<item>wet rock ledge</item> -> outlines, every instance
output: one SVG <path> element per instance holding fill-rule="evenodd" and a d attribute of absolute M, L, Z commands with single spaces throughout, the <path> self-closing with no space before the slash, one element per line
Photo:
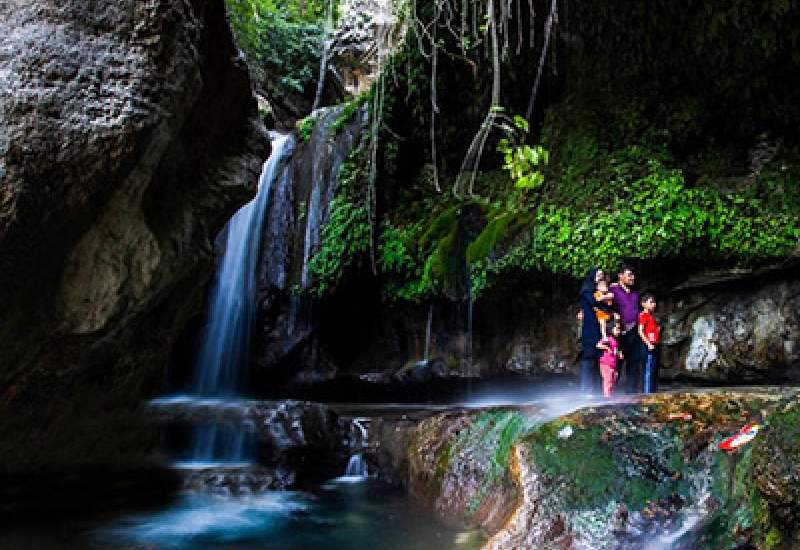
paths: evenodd
<path fill-rule="evenodd" d="M 379 435 L 378 460 L 396 476 L 405 478 L 411 494 L 449 522 L 483 529 L 490 536 L 487 548 L 641 548 L 649 544 L 656 548 L 797 548 L 800 511 L 800 408 L 797 388 L 768 388 L 664 394 L 583 408 L 558 417 L 542 406 L 494 408 L 445 412 L 411 425 L 384 426 Z M 717 444 L 753 420 L 765 425 L 753 441 L 732 455 L 719 450 Z"/>

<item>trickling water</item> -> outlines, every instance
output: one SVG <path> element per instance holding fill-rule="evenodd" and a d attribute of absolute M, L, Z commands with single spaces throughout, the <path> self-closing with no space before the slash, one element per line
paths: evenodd
<path fill-rule="evenodd" d="M 286 161 L 293 151 L 293 138 L 274 134 L 272 144 L 273 152 L 263 166 L 256 197 L 240 209 L 230 220 L 223 231 L 224 253 L 216 274 L 210 298 L 209 321 L 203 332 L 192 389 L 195 394 L 208 397 L 232 396 L 240 392 L 241 373 L 249 358 L 251 336 L 257 313 L 257 273 L 265 214 L 273 187 L 283 182 L 289 172 Z M 241 461 L 248 456 L 252 441 L 251 432 L 240 426 L 203 425 L 193 429 L 192 461 Z"/>
<path fill-rule="evenodd" d="M 424 353 L 424 360 L 427 362 L 430 358 L 430 350 L 431 336 L 433 313 L 433 305 L 431 302 L 429 309 L 426 327 L 426 331 Z"/>
<path fill-rule="evenodd" d="M 250 456 L 253 445 L 253 432 L 240 426 L 214 424 L 207 426 L 196 426 L 193 431 L 193 438 L 192 461 L 196 461 L 206 463 L 221 459 L 227 462 L 242 462 Z"/>
<path fill-rule="evenodd" d="M 366 464 L 361 453 L 350 456 L 346 470 L 345 475 L 349 477 L 367 477 L 368 473 Z"/>
<path fill-rule="evenodd" d="M 367 424 L 370 422 L 368 418 L 359 417 L 351 419 L 349 445 L 353 452 L 348 461 L 345 471 L 344 477 L 336 479 L 343 482 L 356 482 L 368 478 L 368 471 L 366 462 L 363 455 L 364 450 L 368 449 L 369 443 L 369 434 Z"/>

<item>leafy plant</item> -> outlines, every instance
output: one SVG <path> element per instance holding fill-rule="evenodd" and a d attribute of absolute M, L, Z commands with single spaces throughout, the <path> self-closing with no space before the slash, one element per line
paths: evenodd
<path fill-rule="evenodd" d="M 296 122 L 296 126 L 298 133 L 301 142 L 306 142 L 310 138 L 316 123 L 316 118 L 314 115 L 310 115 Z"/>
<path fill-rule="evenodd" d="M 537 189 L 544 183 L 544 177 L 538 167 L 547 165 L 549 161 L 549 152 L 540 145 L 532 146 L 525 144 L 514 145 L 509 138 L 502 138 L 499 143 L 497 149 L 503 156 L 504 163 L 502 167 L 509 172 L 517 188 L 524 189 Z M 527 120 L 516 114 L 512 119 L 515 127 L 523 136 L 527 134 L 529 127 Z"/>

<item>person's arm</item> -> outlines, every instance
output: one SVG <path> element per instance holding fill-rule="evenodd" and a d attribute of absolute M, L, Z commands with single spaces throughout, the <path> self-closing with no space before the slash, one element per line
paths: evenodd
<path fill-rule="evenodd" d="M 638 332 L 640 337 L 645 345 L 647 346 L 648 350 L 652 351 L 654 348 L 653 344 L 649 341 L 644 332 L 644 326 L 640 321 L 638 324 Z"/>
<path fill-rule="evenodd" d="M 582 299 L 586 301 L 590 306 L 601 310 L 610 313 L 611 311 L 611 306 L 595 299 L 593 290 L 586 290 L 581 293 Z"/>
<path fill-rule="evenodd" d="M 604 340 L 599 340 L 596 345 L 597 349 L 603 350 L 608 352 L 610 353 L 611 351 L 610 346 L 603 341 Z"/>

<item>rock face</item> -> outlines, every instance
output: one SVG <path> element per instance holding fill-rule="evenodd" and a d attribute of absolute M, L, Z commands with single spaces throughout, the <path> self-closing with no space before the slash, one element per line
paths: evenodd
<path fill-rule="evenodd" d="M 424 420 L 410 432 L 408 476 L 412 494 L 448 520 L 484 528 L 491 536 L 487 548 L 603 548 L 682 547 L 724 548 L 749 544 L 756 547 L 794 540 L 798 507 L 796 487 L 797 456 L 792 446 L 796 439 L 796 391 L 768 388 L 757 390 L 662 395 L 604 406 L 591 406 L 549 421 L 546 408 L 505 408 L 445 413 Z M 729 456 L 717 449 L 717 444 L 740 428 L 745 421 L 763 421 L 768 425 L 748 446 Z"/>
<path fill-rule="evenodd" d="M 355 279 L 316 307 L 312 325 L 306 325 L 306 343 L 315 350 L 298 356 L 307 381 L 349 377 L 384 386 L 408 381 L 449 380 L 467 376 L 490 377 L 508 375 L 544 376 L 576 374 L 581 323 L 576 319 L 576 282 L 541 273 L 528 280 L 513 281 L 505 288 L 492 289 L 470 306 L 466 300 L 438 300 L 422 304 L 383 301 L 378 289 Z M 671 268 L 654 264 L 642 266 L 637 286 L 640 290 L 655 292 L 658 299 L 657 317 L 663 329 L 661 379 L 706 384 L 740 384 L 800 380 L 800 285 L 791 266 L 769 273 L 744 272 L 730 269 L 712 272 L 686 270 L 666 278 L 657 272 Z M 344 307 L 359 321 L 343 329 L 340 321 Z"/>
<path fill-rule="evenodd" d="M 0 296 L 5 312 L 0 323 L 0 394 L 3 470 L 10 471 L 64 462 L 122 464 L 137 461 L 157 439 L 152 432 L 127 420 L 137 401 L 160 386 L 175 335 L 202 304 L 203 289 L 213 263 L 211 240 L 231 212 L 251 195 L 268 148 L 256 111 L 247 73 L 232 42 L 222 1 L 105 1 L 86 3 L 39 1 L 4 3 L 0 8 L 0 211 Z"/>
<path fill-rule="evenodd" d="M 297 295 L 296 290 L 309 288 L 308 261 L 320 248 L 323 225 L 329 220 L 331 205 L 339 185 L 340 171 L 352 149 L 359 146 L 365 122 L 364 109 L 359 109 L 348 119 L 341 120 L 343 106 L 319 109 L 316 113 L 316 126 L 307 140 L 300 139 L 296 146 L 287 180 L 277 189 L 267 213 L 262 259 L 259 269 L 259 297 L 260 305 L 258 331 L 255 337 L 255 379 L 252 385 L 268 392 L 279 380 L 287 378 L 311 380 L 328 378 L 335 370 L 335 364 L 329 361 L 324 351 L 318 354 L 319 347 L 312 332 L 312 309 L 310 301 Z"/>
<path fill-rule="evenodd" d="M 727 291 L 716 289 L 697 289 L 679 293 L 668 302 L 668 313 L 664 317 L 667 339 L 665 361 L 668 375 L 726 382 L 747 381 L 796 377 L 800 361 L 800 283 L 796 280 L 774 282 L 745 289 L 734 288 Z"/>

